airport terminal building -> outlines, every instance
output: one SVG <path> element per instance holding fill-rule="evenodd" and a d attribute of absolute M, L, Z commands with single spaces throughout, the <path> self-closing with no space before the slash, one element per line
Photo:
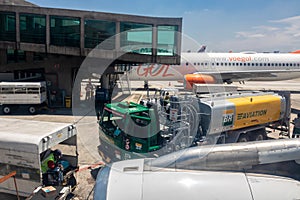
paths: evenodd
<path fill-rule="evenodd" d="M 47 81 L 49 92 L 55 91 L 55 93 L 60 102 L 57 102 L 58 107 L 63 101 L 64 97 L 72 95 L 72 89 L 76 75 L 82 63 L 93 49 L 98 49 L 96 57 L 101 60 L 116 58 L 113 64 L 132 63 L 153 63 L 174 64 L 179 63 L 180 59 L 181 45 L 181 38 L 180 34 L 182 29 L 182 18 L 173 18 L 151 17 L 130 15 L 88 11 L 75 10 L 40 7 L 22 0 L 8 1 L 2 0 L 0 8 L 0 81 L 9 80 L 20 81 L 39 80 L 43 80 Z M 122 51 L 126 53 L 117 54 Z M 105 45 L 100 45 L 105 41 Z"/>

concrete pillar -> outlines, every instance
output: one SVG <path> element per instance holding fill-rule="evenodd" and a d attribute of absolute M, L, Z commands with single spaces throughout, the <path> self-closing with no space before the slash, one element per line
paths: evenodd
<path fill-rule="evenodd" d="M 31 62 L 29 63 L 33 62 L 34 54 L 34 52 L 30 52 L 26 51 L 25 54 L 26 58 L 26 62 Z"/>
<path fill-rule="evenodd" d="M 0 49 L 0 65 L 4 65 L 7 64 L 7 50 L 5 49 Z"/>
<path fill-rule="evenodd" d="M 20 49 L 20 19 L 19 12 L 16 12 L 16 49 Z"/>
<path fill-rule="evenodd" d="M 157 47 L 158 37 L 158 33 L 157 24 L 154 24 L 152 28 L 152 63 L 156 63 L 157 57 Z"/>
<path fill-rule="evenodd" d="M 101 88 L 104 89 L 109 89 L 109 75 L 107 74 L 102 74 L 100 81 L 101 83 Z"/>
<path fill-rule="evenodd" d="M 118 20 L 116 23 L 116 29 L 115 44 L 115 49 L 118 50 L 120 49 L 120 23 Z"/>
<path fill-rule="evenodd" d="M 84 19 L 82 16 L 80 19 L 80 49 L 81 55 L 84 55 L 85 41 L 85 24 Z"/>
<path fill-rule="evenodd" d="M 50 44 L 50 16 L 48 15 L 46 15 L 46 51 L 45 49 L 46 53 L 49 52 Z"/>

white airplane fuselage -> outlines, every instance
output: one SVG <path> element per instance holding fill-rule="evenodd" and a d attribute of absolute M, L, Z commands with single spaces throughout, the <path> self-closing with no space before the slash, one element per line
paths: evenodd
<path fill-rule="evenodd" d="M 185 74 L 200 74 L 211 75 L 215 77 L 218 76 L 225 80 L 231 80 L 233 81 L 248 80 L 273 81 L 300 78 L 300 54 L 286 53 L 181 53 L 181 61 L 180 65 L 149 64 L 143 64 L 138 66 L 134 66 L 128 74 L 130 80 L 141 80 L 156 81 L 160 80 L 177 81 L 183 81 Z"/>

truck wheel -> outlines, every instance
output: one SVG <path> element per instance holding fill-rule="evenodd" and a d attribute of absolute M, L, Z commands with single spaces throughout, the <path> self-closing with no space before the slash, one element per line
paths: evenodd
<path fill-rule="evenodd" d="M 33 106 L 29 106 L 28 108 L 28 112 L 31 114 L 35 114 L 36 112 L 36 108 Z"/>
<path fill-rule="evenodd" d="M 259 132 L 255 135 L 254 140 L 255 141 L 265 140 L 266 138 L 266 136 L 264 132 Z"/>
<path fill-rule="evenodd" d="M 4 114 L 10 114 L 11 112 L 11 108 L 8 106 L 4 106 L 3 109 L 2 109 Z"/>
<path fill-rule="evenodd" d="M 242 136 L 241 134 L 238 140 L 238 142 L 248 142 L 249 140 L 248 136 L 246 134 L 242 134 Z"/>

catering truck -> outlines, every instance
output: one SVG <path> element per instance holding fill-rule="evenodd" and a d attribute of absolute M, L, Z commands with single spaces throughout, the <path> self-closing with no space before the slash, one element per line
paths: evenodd
<path fill-rule="evenodd" d="M 77 142 L 77 133 L 76 128 L 73 124 L 65 123 L 48 122 L 1 118 L 0 129 L 0 179 L 15 171 L 16 187 L 15 186 L 13 177 L 0 184 L 0 193 L 17 195 L 18 194 L 23 197 L 29 197 L 36 188 L 40 188 L 49 185 L 57 187 L 58 193 L 61 186 L 73 187 L 77 184 L 74 175 L 78 165 Z M 61 161 L 64 165 L 62 181 L 56 185 L 57 175 L 55 169 L 51 170 L 43 169 L 43 164 L 46 159 L 46 167 L 50 164 L 55 164 L 50 162 L 51 152 L 56 150 L 62 153 Z M 65 165 L 67 162 L 68 166 Z"/>
<path fill-rule="evenodd" d="M 282 134 L 289 136 L 290 129 L 289 129 L 291 106 L 289 93 L 259 92 L 246 91 L 242 92 L 237 91 L 235 92 L 230 92 L 207 94 L 200 96 L 193 95 L 177 96 L 170 96 L 168 109 L 157 109 L 158 106 L 150 103 L 145 106 L 130 102 L 120 102 L 108 104 L 104 107 L 104 111 L 102 116 L 99 121 L 99 132 L 100 144 L 98 148 L 100 155 L 107 161 L 114 160 L 118 160 L 143 156 L 159 156 L 171 151 L 176 151 L 188 147 L 207 144 L 232 143 L 262 140 L 267 139 L 267 132 L 273 130 L 277 130 Z"/>
<path fill-rule="evenodd" d="M 46 82 L 42 81 L 43 82 L 0 82 L 0 105 L 2 106 L 2 110 L 4 114 L 9 114 L 14 110 L 21 107 L 25 107 L 28 111 L 31 114 L 35 114 L 38 108 L 42 106 L 47 103 L 47 97 Z"/>

